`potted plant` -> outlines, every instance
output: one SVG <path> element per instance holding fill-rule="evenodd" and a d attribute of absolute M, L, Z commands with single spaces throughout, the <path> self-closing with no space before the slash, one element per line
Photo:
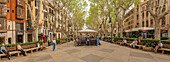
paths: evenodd
<path fill-rule="evenodd" d="M 143 50 L 146 51 L 152 51 L 153 49 L 152 44 L 153 43 L 149 42 L 144 45 L 146 46 L 143 46 Z"/>

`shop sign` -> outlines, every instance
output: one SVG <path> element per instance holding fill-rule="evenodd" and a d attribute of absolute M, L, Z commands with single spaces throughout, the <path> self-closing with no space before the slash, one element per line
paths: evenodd
<path fill-rule="evenodd" d="M 143 30 L 143 33 L 146 33 L 147 31 L 148 30 Z"/>
<path fill-rule="evenodd" d="M 162 32 L 166 32 L 166 30 L 162 30 Z"/>
<path fill-rule="evenodd" d="M 23 35 L 24 33 L 20 31 L 19 31 L 15 34 L 19 35 Z"/>
<path fill-rule="evenodd" d="M 6 33 L 0 33 L 0 37 L 5 37 Z"/>

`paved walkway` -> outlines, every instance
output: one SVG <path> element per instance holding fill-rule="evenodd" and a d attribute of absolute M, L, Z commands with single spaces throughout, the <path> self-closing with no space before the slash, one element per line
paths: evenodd
<path fill-rule="evenodd" d="M 6 62 L 169 62 L 170 60 L 170 55 L 162 54 L 155 54 L 151 52 L 146 52 L 141 50 L 135 49 L 130 48 L 117 45 L 108 43 L 106 42 L 101 41 L 101 46 L 85 46 L 75 47 L 73 46 L 73 42 L 66 43 L 58 46 L 56 51 L 52 51 L 52 47 L 49 47 L 48 49 L 41 51 L 29 54 L 25 58 L 24 56 L 16 57 L 12 57 L 12 60 L 8 61 L 9 60 L 3 60 Z"/>

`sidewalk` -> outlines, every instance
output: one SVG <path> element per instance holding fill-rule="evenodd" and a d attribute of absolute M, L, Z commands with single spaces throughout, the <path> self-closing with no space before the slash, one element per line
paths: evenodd
<path fill-rule="evenodd" d="M 113 44 L 101 41 L 101 46 L 83 46 L 75 47 L 73 43 L 74 42 L 64 43 L 66 44 L 57 45 L 57 47 L 56 51 L 52 51 L 52 46 L 48 47 L 48 49 L 41 51 L 29 54 L 25 57 L 22 56 L 18 57 L 11 57 L 13 58 L 9 61 L 10 60 L 5 60 L 5 62 L 169 62 L 170 60 L 170 55 L 162 54 L 155 54 L 151 52 L 141 51 L 143 50 L 134 49 Z"/>

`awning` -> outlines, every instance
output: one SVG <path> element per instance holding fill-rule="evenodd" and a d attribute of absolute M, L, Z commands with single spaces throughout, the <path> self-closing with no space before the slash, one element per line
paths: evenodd
<path fill-rule="evenodd" d="M 81 30 L 77 32 L 79 33 L 97 33 L 97 31 L 88 29 L 84 29 L 86 30 Z"/>

